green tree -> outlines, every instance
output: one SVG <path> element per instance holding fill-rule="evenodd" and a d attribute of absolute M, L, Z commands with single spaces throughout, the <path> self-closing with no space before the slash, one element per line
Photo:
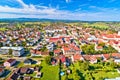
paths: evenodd
<path fill-rule="evenodd" d="M 90 73 L 86 73 L 85 76 L 85 80 L 93 80 L 93 79 Z"/>
<path fill-rule="evenodd" d="M 4 46 L 3 45 L 2 41 L 1 43 L 0 41 L 0 47 Z"/>
<path fill-rule="evenodd" d="M 94 48 L 94 47 L 96 45 L 92 44 L 89 45 L 86 44 L 81 47 L 82 51 L 86 54 L 95 54 L 96 52 Z"/>
<path fill-rule="evenodd" d="M 98 46 L 100 46 L 104 47 L 105 45 L 105 43 L 101 42 L 103 43 L 99 43 Z"/>
<path fill-rule="evenodd" d="M 13 50 L 11 49 L 9 49 L 9 55 L 12 55 Z"/>
<path fill-rule="evenodd" d="M 54 52 L 50 52 L 49 54 L 50 56 L 54 56 Z"/>
<path fill-rule="evenodd" d="M 117 64 L 113 61 L 110 62 L 110 67 L 114 68 L 117 67 Z"/>
<path fill-rule="evenodd" d="M 25 48 L 27 44 L 24 40 L 22 43 L 23 48 L 24 46 Z"/>
<path fill-rule="evenodd" d="M 51 63 L 51 56 L 47 56 L 45 59 L 46 64 L 50 65 Z"/>
<path fill-rule="evenodd" d="M 80 63 L 80 70 L 87 71 L 85 70 L 89 70 L 89 66 L 90 67 L 88 62 L 82 62 L 84 63 Z"/>

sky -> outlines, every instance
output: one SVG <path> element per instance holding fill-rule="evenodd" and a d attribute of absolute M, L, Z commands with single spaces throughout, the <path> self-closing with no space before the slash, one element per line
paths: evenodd
<path fill-rule="evenodd" d="M 120 0 L 0 0 L 0 18 L 38 18 L 53 19 L 70 20 L 76 20 L 93 21 L 120 21 Z"/>

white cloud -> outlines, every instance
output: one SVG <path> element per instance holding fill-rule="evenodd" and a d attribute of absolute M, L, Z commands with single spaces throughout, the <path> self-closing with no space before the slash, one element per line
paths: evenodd
<path fill-rule="evenodd" d="M 69 3 L 70 1 L 71 0 L 66 0 L 66 3 Z"/>
<path fill-rule="evenodd" d="M 41 9 L 37 9 L 35 5 L 31 4 L 29 5 L 25 4 L 22 0 L 17 0 L 23 7 L 24 8 L 20 8 L 10 7 L 6 5 L 7 6 L 0 6 L 0 12 L 14 13 L 25 14 L 55 14 L 56 13 L 56 9 L 43 6 L 37 6 Z"/>
<path fill-rule="evenodd" d="M 17 0 L 17 1 L 21 6 L 22 4 L 22 8 L 18 8 L 12 7 L 5 5 L 7 6 L 0 6 L 0 18 L 17 18 L 21 17 L 30 18 L 42 18 L 57 19 L 63 19 L 78 20 L 87 20 L 85 21 L 94 20 L 103 20 L 101 21 L 105 20 L 103 21 L 108 20 L 120 20 L 119 15 L 119 13 L 120 11 L 114 11 L 118 9 L 111 9 L 111 10 L 108 8 L 102 8 L 94 6 L 90 6 L 90 8 L 98 9 L 100 11 L 98 12 L 93 12 L 95 13 L 91 12 L 87 11 L 88 12 L 82 12 L 81 8 L 80 8 L 76 11 L 75 12 L 71 12 L 66 10 L 59 10 L 59 6 L 55 7 L 57 8 L 52 8 L 51 6 L 47 7 L 48 6 L 44 6 L 29 4 L 30 5 L 25 4 L 22 0 Z M 66 0 L 66 2 L 68 2 L 71 0 Z"/>
<path fill-rule="evenodd" d="M 81 11 L 81 8 L 79 8 L 74 11 Z"/>
<path fill-rule="evenodd" d="M 29 6 L 25 4 L 22 0 L 15 0 L 18 2 L 25 8 L 28 8 Z"/>

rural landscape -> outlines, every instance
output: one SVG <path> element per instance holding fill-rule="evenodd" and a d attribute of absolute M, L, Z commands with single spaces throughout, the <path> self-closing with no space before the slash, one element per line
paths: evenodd
<path fill-rule="evenodd" d="M 120 0 L 0 0 L 0 80 L 120 80 L 120 4 Z"/>
<path fill-rule="evenodd" d="M 7 80 L 48 80 L 46 79 L 53 80 L 101 80 L 120 79 L 120 44 L 120 35 L 119 28 L 120 23 L 118 22 L 76 22 L 55 21 L 57 22 L 52 21 L 46 22 L 47 21 L 25 22 L 20 20 L 20 21 L 10 23 L 12 22 L 6 20 L 6 22 L 1 21 L 0 26 L 0 75 L 0 79 Z"/>

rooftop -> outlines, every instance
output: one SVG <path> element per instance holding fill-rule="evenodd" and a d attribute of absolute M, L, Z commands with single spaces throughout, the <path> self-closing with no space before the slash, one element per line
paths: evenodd
<path fill-rule="evenodd" d="M 9 49 L 16 50 L 20 50 L 24 48 L 22 47 L 1 47 L 1 49 Z"/>

